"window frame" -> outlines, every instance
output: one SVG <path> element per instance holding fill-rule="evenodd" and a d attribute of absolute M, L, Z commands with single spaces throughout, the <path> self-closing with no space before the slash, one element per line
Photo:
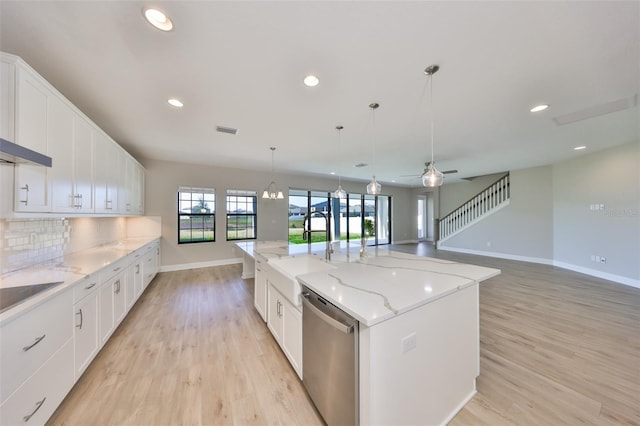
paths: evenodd
<path fill-rule="evenodd" d="M 256 191 L 244 190 L 227 190 L 225 203 L 226 211 L 226 227 L 225 229 L 226 241 L 237 241 L 256 240 L 258 232 L 257 220 L 258 218 L 258 194 Z M 241 217 L 252 218 L 253 228 L 253 237 L 237 238 L 230 238 L 229 231 L 229 219 L 232 217 L 237 218 Z M 229 211 L 230 203 L 229 197 L 245 197 L 254 199 L 251 203 L 253 206 L 253 213 L 234 213 Z M 249 206 L 249 200 L 244 204 Z M 236 207 L 239 205 L 236 199 Z"/>
<path fill-rule="evenodd" d="M 188 244 L 209 243 L 216 242 L 216 193 L 214 188 L 203 188 L 182 186 L 178 188 L 177 197 L 177 242 L 179 245 Z M 183 240 L 181 235 L 182 231 L 181 227 L 181 223 L 184 218 L 190 219 L 195 218 L 202 218 L 203 224 L 206 224 L 207 218 L 211 218 L 212 222 L 211 227 L 207 227 L 195 228 L 197 229 L 201 229 L 203 233 L 203 239 L 195 240 Z M 205 194 L 214 196 L 212 202 L 213 207 L 212 211 L 201 213 L 194 212 L 186 213 L 181 212 L 181 202 L 186 201 L 190 201 L 193 205 L 194 199 L 194 194 L 202 197 L 203 203 L 205 198 Z M 213 229 L 213 235 L 211 239 L 204 239 L 204 231 L 207 229 Z M 189 200 L 180 196 L 185 193 L 191 194 L 190 200 Z M 193 235 L 193 227 L 190 227 L 191 235 Z"/>

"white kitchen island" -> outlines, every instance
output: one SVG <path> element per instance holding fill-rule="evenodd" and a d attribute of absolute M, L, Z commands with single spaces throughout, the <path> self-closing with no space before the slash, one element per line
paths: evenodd
<path fill-rule="evenodd" d="M 359 258 L 351 248 L 334 246 L 330 269 L 307 274 L 296 274 L 295 279 L 359 321 L 359 424 L 364 425 L 412 424 L 431 425 L 446 424 L 475 394 L 475 382 L 479 372 L 479 283 L 500 273 L 495 269 L 412 255 L 381 249 L 369 248 L 367 257 Z M 307 255 L 317 255 L 317 262 L 324 262 L 321 247 L 315 244 L 307 248 Z M 298 251 L 303 248 L 286 249 L 279 246 L 278 258 L 289 255 L 289 250 Z M 271 245 L 265 252 L 275 251 Z"/>

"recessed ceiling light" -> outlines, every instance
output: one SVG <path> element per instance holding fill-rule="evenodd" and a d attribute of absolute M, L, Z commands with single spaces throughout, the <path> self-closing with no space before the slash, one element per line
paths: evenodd
<path fill-rule="evenodd" d="M 334 175 L 337 173 L 333 172 L 330 172 L 330 175 Z"/>
<path fill-rule="evenodd" d="M 544 110 L 548 108 L 550 106 L 547 104 L 540 104 L 542 105 L 538 105 L 530 109 L 531 112 L 539 112 Z"/>
<path fill-rule="evenodd" d="M 319 78 L 313 75 L 309 75 L 304 78 L 304 84 L 309 87 L 314 87 L 318 85 L 319 83 Z"/>
<path fill-rule="evenodd" d="M 575 150 L 581 150 L 586 149 L 586 146 L 578 146 L 573 148 Z"/>
<path fill-rule="evenodd" d="M 167 100 L 167 102 L 171 105 L 178 108 L 182 108 L 184 105 L 180 100 L 173 98 Z"/>
<path fill-rule="evenodd" d="M 152 8 L 143 8 L 143 14 L 145 18 L 150 24 L 159 29 L 163 31 L 170 31 L 173 29 L 173 25 L 171 21 L 166 14 L 158 9 Z"/>

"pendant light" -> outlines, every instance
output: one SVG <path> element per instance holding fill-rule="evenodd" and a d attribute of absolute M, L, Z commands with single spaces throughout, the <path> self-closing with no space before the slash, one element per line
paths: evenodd
<path fill-rule="evenodd" d="M 334 193 L 335 198 L 344 199 L 348 196 L 347 195 L 346 191 L 341 187 L 341 176 L 339 172 L 338 174 L 339 183 L 338 187 Z M 341 131 L 344 127 L 341 125 L 337 125 L 336 128 L 338 136 L 337 138 L 338 142 L 338 151 L 340 148 L 340 135 Z"/>
<path fill-rule="evenodd" d="M 431 159 L 425 172 L 422 176 L 422 184 L 426 187 L 440 187 L 443 183 L 444 174 L 435 168 L 434 155 L 434 122 L 433 99 L 433 76 L 439 69 L 439 65 L 430 65 L 424 71 L 424 73 L 429 76 L 430 94 L 431 125 L 430 131 L 431 139 Z"/>
<path fill-rule="evenodd" d="M 373 141 L 372 146 L 373 144 L 373 159 L 372 166 L 374 173 L 372 180 L 367 186 L 367 194 L 372 195 L 376 195 L 381 193 L 381 185 L 376 181 L 375 174 L 375 153 L 376 155 L 375 148 L 376 148 L 375 143 L 375 111 L 379 106 L 379 104 L 374 102 L 369 105 L 372 111 L 374 134 Z"/>
<path fill-rule="evenodd" d="M 262 196 L 263 199 L 269 199 L 273 200 L 278 199 L 284 199 L 283 192 L 278 189 L 274 180 L 273 181 L 274 171 L 274 153 L 277 147 L 269 147 L 272 153 L 271 158 L 272 167 L 271 168 L 272 180 L 268 186 L 268 187 L 264 189 Z"/>

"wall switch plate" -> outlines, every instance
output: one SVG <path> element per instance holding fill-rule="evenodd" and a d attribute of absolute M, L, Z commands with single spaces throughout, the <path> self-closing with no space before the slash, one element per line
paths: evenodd
<path fill-rule="evenodd" d="M 408 335 L 402 339 L 402 345 L 403 353 L 405 353 L 416 348 L 416 334 L 415 332 Z"/>

